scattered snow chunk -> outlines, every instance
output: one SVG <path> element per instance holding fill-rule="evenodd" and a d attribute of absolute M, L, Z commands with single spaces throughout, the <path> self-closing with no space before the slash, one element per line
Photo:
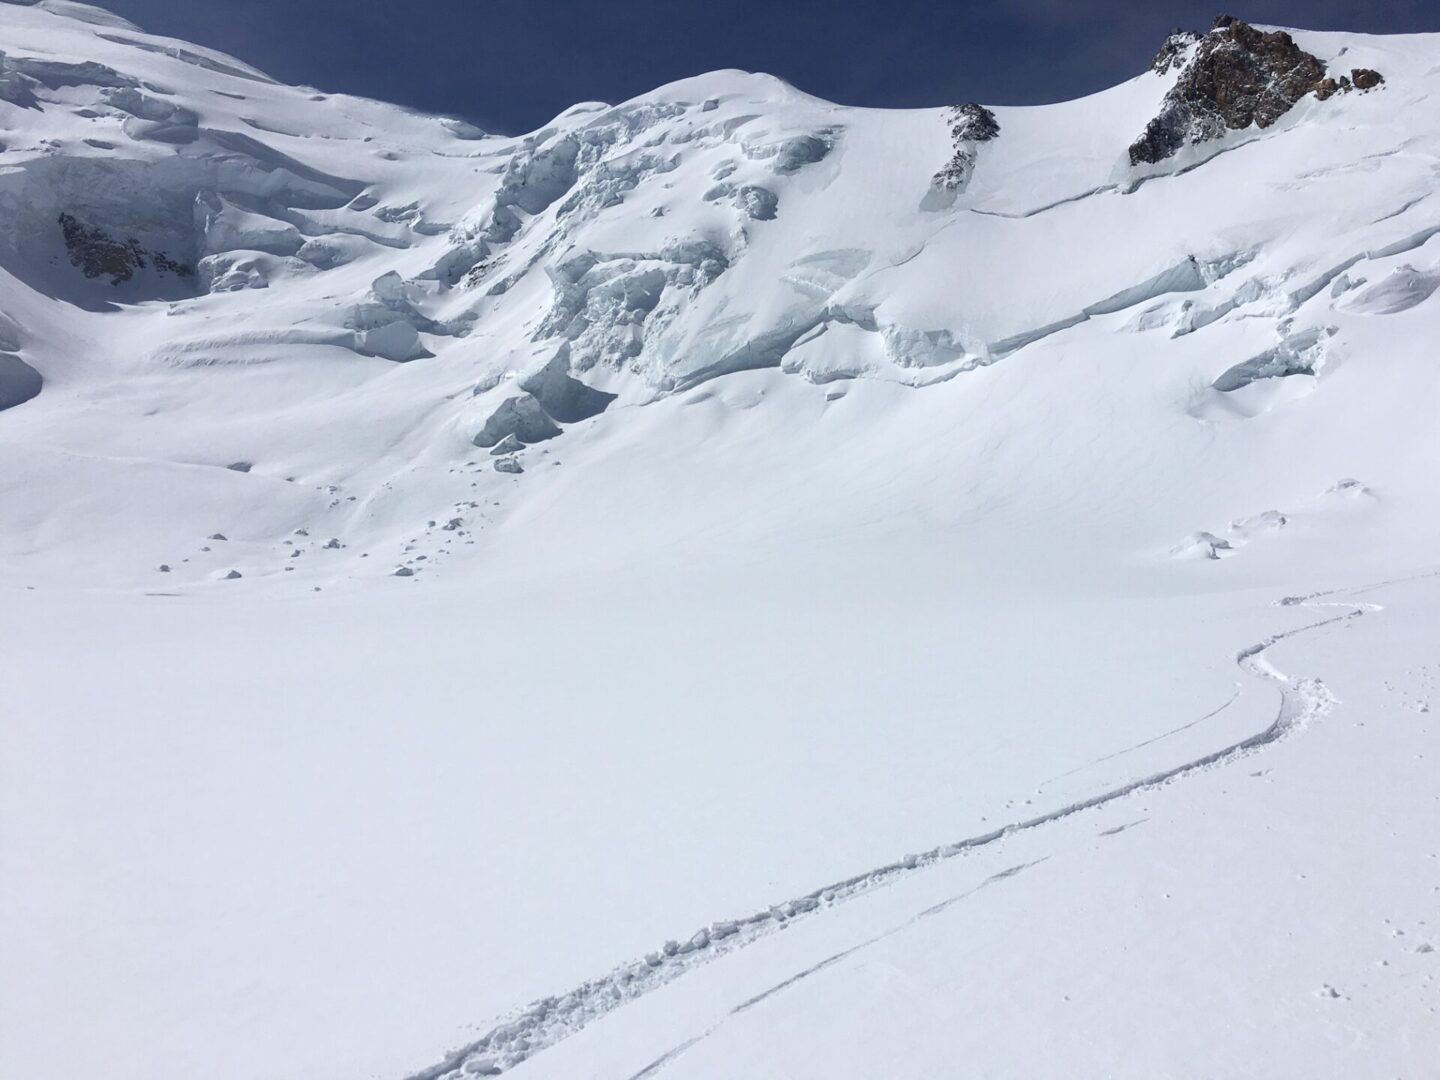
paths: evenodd
<path fill-rule="evenodd" d="M 795 173 L 806 166 L 823 160 L 831 150 L 833 132 L 827 131 L 822 133 L 797 136 L 784 140 L 769 153 L 758 153 L 753 156 L 774 156 L 773 168 L 776 173 L 783 175 Z"/>
<path fill-rule="evenodd" d="M 1326 354 L 1326 341 L 1331 332 L 1326 328 L 1318 328 L 1287 336 L 1279 345 L 1227 370 L 1214 380 L 1212 385 L 1215 390 L 1225 393 L 1236 391 L 1262 379 L 1282 378 L 1294 375 L 1315 375 L 1322 365 Z"/>
<path fill-rule="evenodd" d="M 513 435 L 522 443 L 533 443 L 543 441 L 561 434 L 561 430 L 533 395 L 527 393 L 506 399 L 493 412 L 473 439 L 474 445 L 484 448 L 493 447 L 508 435 Z"/>
<path fill-rule="evenodd" d="M 212 193 L 197 200 L 196 209 L 200 229 L 203 233 L 204 255 L 236 251 L 261 252 L 281 256 L 294 255 L 305 244 L 305 239 L 292 223 L 244 209 L 217 193 Z"/>
<path fill-rule="evenodd" d="M 1216 560 L 1233 552 L 1230 542 L 1209 532 L 1201 531 L 1192 535 L 1172 549 L 1171 554 L 1178 558 L 1201 558 Z"/>
<path fill-rule="evenodd" d="M 363 354 L 375 356 L 398 363 L 403 363 L 418 359 L 428 358 L 434 355 L 422 342 L 416 329 L 410 322 L 399 320 L 384 326 L 356 332 L 356 349 Z"/>
<path fill-rule="evenodd" d="M 1237 536 L 1248 538 L 1259 534 L 1277 532 L 1288 524 L 1287 516 L 1276 510 L 1267 510 L 1257 515 L 1232 521 L 1230 525 L 1230 531 Z"/>
<path fill-rule="evenodd" d="M 458 139 L 466 141 L 479 141 L 488 137 L 487 133 L 482 129 L 462 119 L 450 117 L 445 117 L 441 119 L 441 124 L 453 135 Z"/>
<path fill-rule="evenodd" d="M 1355 293 L 1339 306 L 1341 310 L 1370 315 L 1385 315 L 1399 313 L 1423 303 L 1440 287 L 1440 270 L 1421 271 L 1408 264 L 1396 268 L 1384 278 Z"/>
<path fill-rule="evenodd" d="M 532 395 L 549 416 L 562 423 L 575 423 L 602 413 L 615 400 L 616 395 L 600 391 L 581 382 L 570 374 L 570 351 L 567 343 L 561 347 L 550 361 L 531 374 L 522 376 L 519 381 L 520 388 Z"/>
<path fill-rule="evenodd" d="M 1353 499 L 1369 497 L 1374 497 L 1374 492 L 1359 480 L 1352 478 L 1345 478 L 1328 488 L 1326 494 L 1340 496 Z"/>
<path fill-rule="evenodd" d="M 744 185 L 735 194 L 735 205 L 745 212 L 751 219 L 763 221 L 773 220 L 777 216 L 778 198 L 771 190 L 755 185 Z"/>

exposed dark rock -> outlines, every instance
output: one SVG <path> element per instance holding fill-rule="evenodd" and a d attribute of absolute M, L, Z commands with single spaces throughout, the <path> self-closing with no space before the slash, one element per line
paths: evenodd
<path fill-rule="evenodd" d="M 988 141 L 997 137 L 1000 132 L 1000 127 L 993 111 L 978 103 L 968 102 L 951 106 L 949 113 L 952 137 L 956 142 L 967 141 Z"/>
<path fill-rule="evenodd" d="M 1185 51 L 1200 40 L 1200 35 L 1193 31 L 1188 31 L 1177 28 L 1165 39 L 1150 65 L 1150 70 L 1158 74 L 1165 74 L 1183 64 Z"/>
<path fill-rule="evenodd" d="M 975 144 L 992 140 L 1000 134 L 1000 128 L 994 113 L 980 104 L 971 102 L 952 106 L 948 111 L 954 153 L 951 159 L 934 177 L 932 183 L 945 191 L 956 191 L 964 188 L 973 172 L 976 159 Z"/>
<path fill-rule="evenodd" d="M 1366 91 L 1376 88 L 1384 82 L 1384 77 L 1378 72 L 1371 69 L 1352 69 L 1349 76 L 1341 76 L 1337 79 L 1330 77 L 1324 79 L 1315 87 L 1315 97 L 1323 101 L 1337 94 L 1347 93 L 1353 90 Z"/>
<path fill-rule="evenodd" d="M 171 259 L 162 252 L 148 252 L 135 238 L 117 239 L 100 228 L 83 224 L 72 215 L 62 212 L 58 219 L 70 261 L 88 278 L 108 276 L 114 286 L 130 280 L 136 273 L 152 265 L 157 272 L 187 278 L 193 275 L 192 267 Z"/>
<path fill-rule="evenodd" d="M 58 220 L 71 263 L 82 270 L 87 278 L 110 276 L 114 285 L 129 280 L 138 269 L 143 269 L 146 264 L 143 250 L 136 240 L 123 241 L 115 240 L 102 230 L 85 226 L 68 213 L 61 213 Z"/>
<path fill-rule="evenodd" d="M 1128 151 L 1131 164 L 1154 163 L 1167 159 L 1184 146 L 1217 138 L 1228 130 L 1270 126 L 1307 94 L 1320 88 L 1327 75 L 1320 60 L 1300 48 L 1286 31 L 1263 32 L 1231 16 L 1221 15 L 1210 32 L 1201 37 L 1173 88 L 1166 94 L 1160 113 Z"/>
<path fill-rule="evenodd" d="M 187 278 L 193 275 L 193 269 L 188 265 L 171 259 L 164 252 L 151 252 L 151 259 L 156 269 L 162 273 L 168 273 L 183 278 Z"/>
<path fill-rule="evenodd" d="M 1372 69 L 1353 69 L 1350 76 L 1355 88 L 1362 91 L 1372 89 L 1384 82 L 1384 77 L 1378 72 Z"/>

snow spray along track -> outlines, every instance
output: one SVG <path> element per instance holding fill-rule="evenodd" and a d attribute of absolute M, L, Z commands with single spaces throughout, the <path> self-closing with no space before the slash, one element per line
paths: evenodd
<path fill-rule="evenodd" d="M 1031 818 L 1010 823 L 989 832 L 948 843 L 836 882 L 745 917 L 716 922 L 685 939 L 668 941 L 662 948 L 560 995 L 539 1000 L 434 1066 L 411 1075 L 407 1080 L 468 1080 L 473 1077 L 500 1075 L 628 1002 L 668 984 L 695 967 L 719 959 L 793 923 L 946 860 L 1146 790 L 1165 785 L 1197 771 L 1223 765 L 1274 744 L 1327 712 L 1335 700 L 1320 680 L 1287 676 L 1269 663 L 1264 654 L 1275 643 L 1380 610 L 1380 605 L 1319 599 L 1342 592 L 1352 594 L 1394 583 L 1383 582 L 1351 590 L 1335 590 L 1279 600 L 1278 605 L 1341 609 L 1340 613 L 1275 635 L 1239 651 L 1234 660 L 1244 672 L 1278 688 L 1281 703 L 1273 721 L 1262 730 L 1216 751 Z"/>

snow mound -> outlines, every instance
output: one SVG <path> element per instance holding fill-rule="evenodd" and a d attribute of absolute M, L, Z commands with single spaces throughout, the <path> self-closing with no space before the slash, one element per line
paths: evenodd
<path fill-rule="evenodd" d="M 1383 279 L 1353 292 L 1337 305 L 1340 310 L 1369 315 L 1388 315 L 1408 310 L 1425 302 L 1440 286 L 1440 268 L 1423 271 L 1407 264 L 1395 268 Z"/>
<path fill-rule="evenodd" d="M 1233 546 L 1229 541 L 1209 532 L 1202 531 L 1191 534 L 1171 549 L 1171 554 L 1177 559 L 1197 559 L 1218 560 L 1233 553 Z"/>

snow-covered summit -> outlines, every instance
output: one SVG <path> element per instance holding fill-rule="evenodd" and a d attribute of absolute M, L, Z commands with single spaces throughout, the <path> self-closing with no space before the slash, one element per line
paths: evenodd
<path fill-rule="evenodd" d="M 1128 151 L 1132 165 L 1161 162 L 1186 146 L 1220 138 L 1228 131 L 1269 127 L 1308 95 L 1323 101 L 1338 93 L 1371 90 L 1383 83 L 1383 76 L 1372 69 L 1352 68 L 1350 74 L 1330 75 L 1320 59 L 1298 46 L 1288 32 L 1279 29 L 1261 30 L 1225 14 L 1206 35 L 1175 33 L 1166 39 L 1150 68 L 1161 76 L 1173 70 L 1179 72 L 1157 115 Z"/>

